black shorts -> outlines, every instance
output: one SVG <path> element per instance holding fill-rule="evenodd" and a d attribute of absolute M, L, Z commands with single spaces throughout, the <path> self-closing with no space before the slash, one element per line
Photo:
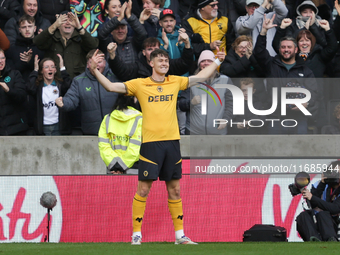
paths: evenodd
<path fill-rule="evenodd" d="M 179 140 L 172 140 L 170 141 L 160 141 L 154 142 L 142 143 L 140 151 L 140 157 L 138 171 L 138 180 L 156 180 L 169 181 L 175 179 L 181 179 L 182 175 L 182 157 L 181 159 Z"/>

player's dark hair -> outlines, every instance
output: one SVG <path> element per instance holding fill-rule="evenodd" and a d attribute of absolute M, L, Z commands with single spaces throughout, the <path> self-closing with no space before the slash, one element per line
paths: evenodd
<path fill-rule="evenodd" d="M 169 61 L 170 58 L 168 54 L 165 50 L 159 49 L 157 49 L 153 51 L 150 55 L 150 61 L 154 60 L 153 59 L 153 58 L 160 56 L 168 58 Z"/>

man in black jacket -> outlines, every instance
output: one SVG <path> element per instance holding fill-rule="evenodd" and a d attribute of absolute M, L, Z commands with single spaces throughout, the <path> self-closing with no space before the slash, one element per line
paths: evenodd
<path fill-rule="evenodd" d="M 137 78 L 145 78 L 151 76 L 152 72 L 152 68 L 149 63 L 150 63 L 150 55 L 155 49 L 159 49 L 160 43 L 158 39 L 153 37 L 149 37 L 144 41 L 143 46 L 143 51 L 138 54 L 138 59 L 135 63 L 129 64 L 124 63 L 119 57 L 116 57 L 117 44 L 111 42 L 108 46 L 108 51 L 110 56 L 109 61 L 109 65 L 112 70 L 119 80 L 125 81 Z M 190 68 L 193 64 L 193 51 L 190 44 L 189 38 L 187 36 L 181 40 L 183 40 L 185 45 L 181 58 L 173 59 L 169 59 L 170 66 L 167 75 L 182 75 L 189 71 Z"/>
<path fill-rule="evenodd" d="M 25 14 L 18 20 L 19 28 L 20 32 L 17 37 L 15 43 L 11 44 L 10 47 L 6 52 L 7 64 L 13 69 L 20 71 L 22 75 L 24 80 L 27 81 L 30 74 L 34 68 L 34 56 L 38 55 L 40 60 L 44 57 L 44 52 L 38 49 L 33 42 L 34 34 L 36 30 L 35 22 L 34 18 L 26 14 Z"/>
<path fill-rule="evenodd" d="M 317 104 L 316 100 L 317 94 L 317 84 L 312 71 L 305 65 L 303 60 L 299 58 L 297 61 L 295 57 L 298 49 L 297 44 L 295 39 L 291 37 L 286 37 L 282 38 L 280 43 L 279 54 L 272 58 L 266 48 L 266 34 L 269 29 L 276 26 L 273 22 L 275 15 L 271 19 L 267 19 L 265 15 L 262 29 L 258 37 L 254 52 L 255 57 L 260 65 L 264 67 L 266 77 L 273 78 L 281 78 L 279 79 L 267 79 L 267 99 L 264 103 L 266 110 L 272 107 L 273 88 L 277 88 L 277 99 L 277 107 L 270 117 L 280 121 L 273 121 L 268 127 L 269 134 L 307 134 L 307 114 L 311 113 L 314 118 L 317 112 Z M 286 106 L 286 109 L 281 109 L 281 89 L 289 87 L 302 88 L 309 90 L 311 97 L 309 101 L 301 104 L 291 104 Z M 287 93 L 286 97 L 291 99 L 296 97 L 301 99 L 307 96 L 303 93 Z M 284 119 L 291 119 L 289 121 Z"/>
<path fill-rule="evenodd" d="M 130 0 L 128 3 L 123 5 L 120 11 L 120 16 L 111 18 L 104 23 L 98 30 L 99 47 L 102 52 L 106 53 L 107 49 L 107 45 L 111 42 L 117 43 L 117 47 L 118 49 L 117 53 L 123 62 L 127 64 L 134 63 L 138 57 L 138 53 L 142 48 L 143 41 L 147 38 L 147 33 L 143 25 L 139 21 L 135 15 L 131 13 L 132 5 L 132 1 Z M 133 36 L 127 36 L 128 32 L 128 24 L 130 25 L 134 33 Z M 123 18 L 126 17 L 126 20 Z"/>

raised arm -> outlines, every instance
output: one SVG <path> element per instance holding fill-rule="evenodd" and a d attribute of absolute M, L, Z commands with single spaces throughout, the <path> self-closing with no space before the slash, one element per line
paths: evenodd
<path fill-rule="evenodd" d="M 281 24 L 281 21 L 287 16 L 288 12 L 288 10 L 284 3 L 283 4 L 282 0 L 270 0 L 273 6 L 274 10 L 276 14 L 276 16 L 273 22 L 273 24 L 277 24 L 277 25 Z"/>
<path fill-rule="evenodd" d="M 196 85 L 197 82 L 202 82 L 204 81 L 211 76 L 218 66 L 224 61 L 225 57 L 225 51 L 223 47 L 221 52 L 218 47 L 216 47 L 217 53 L 216 55 L 217 59 L 212 63 L 208 66 L 195 75 L 189 77 L 189 81 L 188 88 L 194 85 Z"/>
<path fill-rule="evenodd" d="M 278 26 L 277 25 L 272 23 L 275 17 L 275 13 L 271 19 L 267 19 L 265 14 L 261 32 L 260 33 L 257 38 L 257 41 L 254 50 L 254 55 L 259 65 L 265 68 L 266 72 L 267 73 L 270 68 L 270 64 L 271 58 L 267 49 L 266 48 L 266 38 L 267 32 L 270 28 Z"/>
<path fill-rule="evenodd" d="M 91 63 L 90 68 L 100 84 L 108 91 L 111 92 L 123 93 L 127 93 L 127 90 L 125 84 L 120 82 L 114 82 L 114 83 L 107 79 L 97 68 L 97 66 L 99 61 L 104 59 L 104 54 L 98 54 L 98 48 L 91 59 Z"/>

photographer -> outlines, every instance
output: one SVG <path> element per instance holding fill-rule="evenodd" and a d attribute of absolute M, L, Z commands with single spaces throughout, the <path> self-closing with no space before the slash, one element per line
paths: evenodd
<path fill-rule="evenodd" d="M 340 192 L 339 175 L 340 161 L 333 161 L 328 167 L 324 173 L 323 171 L 321 180 L 313 184 L 311 191 L 305 188 L 302 191 L 303 198 L 310 202 L 312 210 L 307 210 L 301 213 L 298 216 L 296 220 L 297 224 L 297 230 L 304 241 L 338 241 L 337 234 L 340 211 L 340 200 L 339 196 Z"/>

